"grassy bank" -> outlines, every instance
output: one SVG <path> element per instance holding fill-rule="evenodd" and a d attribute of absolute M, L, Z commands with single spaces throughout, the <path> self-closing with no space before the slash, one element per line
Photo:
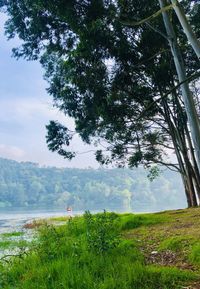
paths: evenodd
<path fill-rule="evenodd" d="M 161 213 L 137 215 L 127 214 L 121 215 L 104 213 L 93 216 L 88 213 L 83 217 L 77 217 L 72 220 L 54 219 L 54 223 L 63 221 L 63 225 L 56 226 L 51 224 L 44 224 L 40 227 L 38 240 L 32 245 L 30 251 L 18 257 L 1 261 L 0 288 L 5 289 L 109 289 L 155 289 L 200 288 L 199 272 L 200 266 L 200 209 L 170 211 Z"/>

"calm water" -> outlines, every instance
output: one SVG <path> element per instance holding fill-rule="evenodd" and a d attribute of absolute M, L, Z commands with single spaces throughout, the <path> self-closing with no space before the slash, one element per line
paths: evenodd
<path fill-rule="evenodd" d="M 30 209 L 24 208 L 12 208 L 4 209 L 0 208 L 0 234 L 6 232 L 21 231 L 23 227 L 23 225 L 37 219 L 43 219 L 52 217 L 65 216 L 70 215 L 72 214 L 64 210 L 43 209 L 39 209 L 31 208 Z M 73 211 L 72 215 L 80 215 L 84 213 L 83 211 Z M 133 213 L 138 213 L 145 212 L 145 210 L 140 210 L 142 211 L 136 211 Z M 101 212 L 99 210 L 97 211 L 90 211 L 93 213 Z M 121 213 L 125 212 L 120 210 L 116 210 L 117 212 Z M 102 213 L 104 211 L 102 210 L 101 210 Z"/>
<path fill-rule="evenodd" d="M 0 234 L 2 233 L 16 231 L 20 231 L 25 223 L 30 222 L 34 220 L 47 218 L 60 216 L 64 216 L 68 214 L 66 211 L 46 210 L 32 210 L 30 209 L 29 211 L 25 210 L 18 210 L 12 209 L 14 210 L 8 209 L 10 210 L 0 210 Z M 82 212 L 76 212 L 73 214 L 80 214 L 84 212 Z"/>

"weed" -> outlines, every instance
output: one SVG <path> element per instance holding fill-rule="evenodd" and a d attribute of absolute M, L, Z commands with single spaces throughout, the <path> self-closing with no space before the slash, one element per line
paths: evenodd
<path fill-rule="evenodd" d="M 86 225 L 86 238 L 88 247 L 98 254 L 101 254 L 106 252 L 116 247 L 119 243 L 119 232 L 118 228 L 116 224 L 117 214 L 107 213 L 105 210 L 104 213 L 100 214 L 93 215 L 88 211 L 89 212 L 85 212 L 84 217 Z"/>
<path fill-rule="evenodd" d="M 1 234 L 1 236 L 6 238 L 13 237 L 19 237 L 24 235 L 24 232 L 18 231 L 13 232 L 5 233 Z"/>
<path fill-rule="evenodd" d="M 163 216 L 156 214 L 140 214 L 136 215 L 130 214 L 128 215 L 122 215 L 121 220 L 121 230 L 128 230 L 137 228 L 143 226 L 149 226 L 162 223 L 165 222 L 167 222 L 168 218 L 167 216 Z"/>
<path fill-rule="evenodd" d="M 23 240 L 16 241 L 14 240 L 2 240 L 4 241 L 0 241 L 0 248 L 1 250 L 10 249 L 16 247 L 20 248 L 23 247 L 27 247 L 29 243 L 27 241 Z"/>
<path fill-rule="evenodd" d="M 185 248 L 189 248 L 187 247 L 194 241 L 193 238 L 188 237 L 184 236 L 175 236 L 177 237 L 172 237 L 165 240 L 161 242 L 159 246 L 159 250 L 169 250 L 177 252 L 179 251 L 179 252 Z"/>
<path fill-rule="evenodd" d="M 5 241 L 0 241 L 0 249 L 6 249 L 10 247 L 13 243 L 12 241 L 7 240 Z"/>
<path fill-rule="evenodd" d="M 13 258 L 11 263 L 0 268 L 0 288 L 3 289 L 40 289 L 116 289 L 120 288 L 127 289 L 179 289 L 191 282 L 197 278 L 193 272 L 181 270 L 172 267 L 150 266 L 145 264 L 145 259 L 142 253 L 139 249 L 136 241 L 119 238 L 119 232 L 118 228 L 127 229 L 127 225 L 127 221 L 132 220 L 132 225 L 128 225 L 133 228 L 134 221 L 140 226 L 151 226 L 150 223 L 154 224 L 162 223 L 167 218 L 160 215 L 154 218 L 152 215 L 145 217 L 135 219 L 135 215 L 118 216 L 104 212 L 103 214 L 91 215 L 88 211 L 84 217 L 74 218 L 64 225 L 56 227 L 51 225 L 44 224 L 39 229 L 39 234 L 38 241 L 28 254 L 22 258 Z"/>
<path fill-rule="evenodd" d="M 57 217 L 53 217 L 48 220 L 52 221 L 59 222 L 64 222 L 70 219 L 70 216 L 61 216 Z"/>
<path fill-rule="evenodd" d="M 193 263 L 199 265 L 200 265 L 200 243 L 198 243 L 193 246 L 189 255 L 189 260 Z"/>

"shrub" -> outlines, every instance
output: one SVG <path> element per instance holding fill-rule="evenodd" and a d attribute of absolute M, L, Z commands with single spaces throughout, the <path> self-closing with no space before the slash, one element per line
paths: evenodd
<path fill-rule="evenodd" d="M 116 220 L 117 220 L 118 216 L 116 214 L 112 213 L 108 213 L 105 211 L 101 214 L 92 215 L 88 210 L 84 215 L 84 218 L 86 226 L 86 239 L 88 247 L 94 251 L 98 254 L 102 254 L 116 247 L 119 243 L 120 239 L 119 235 L 119 231 Z"/>

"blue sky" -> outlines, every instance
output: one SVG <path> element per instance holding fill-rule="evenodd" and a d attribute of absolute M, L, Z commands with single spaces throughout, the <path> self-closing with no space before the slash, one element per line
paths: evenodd
<path fill-rule="evenodd" d="M 47 84 L 43 79 L 43 71 L 39 63 L 35 62 L 29 62 L 22 59 L 18 60 L 12 57 L 12 48 L 19 45 L 19 41 L 15 40 L 7 41 L 2 28 L 6 18 L 4 14 L 0 14 L 0 106 L 1 110 L 0 115 L 0 157 L 4 157 L 21 161 L 31 161 L 39 163 L 42 165 L 61 166 L 85 168 L 90 166 L 93 167 L 99 167 L 92 153 L 88 154 L 83 154 L 79 156 L 74 160 L 70 162 L 63 159 L 55 153 L 49 152 L 45 140 L 46 131 L 45 126 L 51 119 L 60 121 L 73 128 L 73 120 L 65 117 L 53 107 L 51 98 L 46 91 Z M 81 152 L 87 151 L 90 147 L 84 145 L 78 137 L 73 141 L 73 146 Z"/>

